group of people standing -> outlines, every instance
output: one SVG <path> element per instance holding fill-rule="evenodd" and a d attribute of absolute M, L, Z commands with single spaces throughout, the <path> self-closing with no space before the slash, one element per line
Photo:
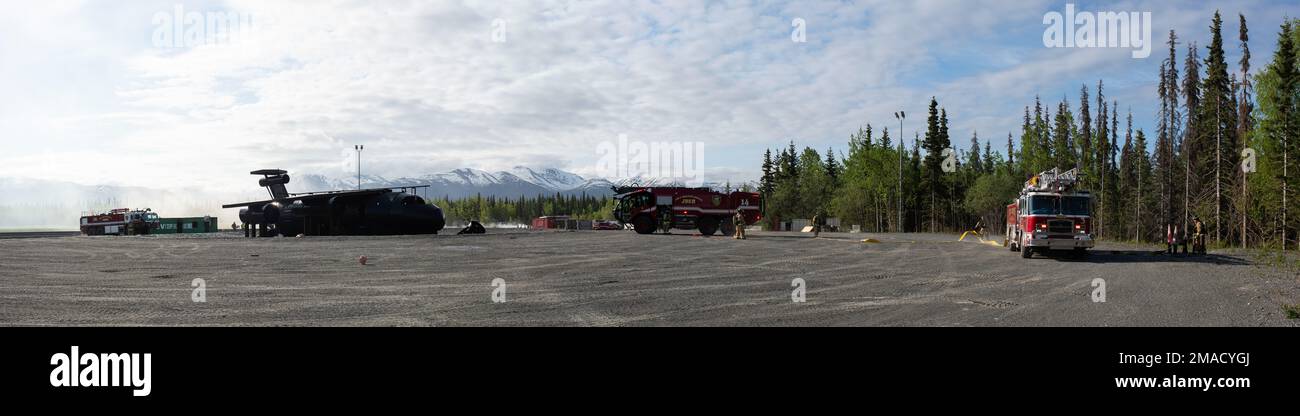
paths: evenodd
<path fill-rule="evenodd" d="M 1188 253 L 1188 241 L 1186 233 L 1178 224 L 1168 224 L 1166 232 L 1167 253 L 1172 254 L 1177 253 L 1180 246 L 1183 254 Z M 1191 252 L 1195 254 L 1206 254 L 1206 249 L 1205 228 L 1204 224 L 1198 217 L 1194 216 L 1190 226 L 1192 232 L 1190 244 L 1192 245 Z"/>
<path fill-rule="evenodd" d="M 746 222 L 742 214 L 738 210 L 734 215 L 732 220 L 735 227 L 734 239 L 746 239 L 745 226 Z M 813 216 L 812 221 L 812 230 L 814 234 L 814 238 L 818 238 L 824 225 L 824 215 L 818 213 Z"/>

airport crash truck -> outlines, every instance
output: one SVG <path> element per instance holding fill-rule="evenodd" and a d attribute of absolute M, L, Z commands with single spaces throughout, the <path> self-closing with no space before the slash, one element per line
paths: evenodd
<path fill-rule="evenodd" d="M 1022 258 L 1030 258 L 1035 251 L 1044 252 L 1051 250 L 1070 250 L 1076 254 L 1086 254 L 1086 250 L 1095 246 L 1091 215 L 1092 197 L 1088 191 L 1079 189 L 1080 176 L 1075 168 L 1062 173 L 1056 168 L 1034 176 L 1026 182 L 1016 201 L 1006 207 L 1006 238 L 1003 243 L 1013 251 L 1019 251 Z"/>
<path fill-rule="evenodd" d="M 622 224 L 631 224 L 638 234 L 651 234 L 657 230 L 666 233 L 673 229 L 696 229 L 703 235 L 712 235 L 720 230 L 725 235 L 735 234 L 734 214 L 740 212 L 747 227 L 762 219 L 762 199 L 759 193 L 743 192 L 720 193 L 708 188 L 670 187 L 623 187 L 615 189 L 617 204 L 614 215 Z"/>
<path fill-rule="evenodd" d="M 159 216 L 150 209 L 134 210 L 124 208 L 120 209 L 114 209 L 106 213 L 88 215 L 80 217 L 80 230 L 85 235 L 135 235 L 150 234 L 159 228 L 160 224 Z"/>

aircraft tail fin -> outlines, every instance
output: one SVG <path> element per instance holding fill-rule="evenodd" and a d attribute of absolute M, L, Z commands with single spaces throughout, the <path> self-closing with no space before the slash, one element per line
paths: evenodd
<path fill-rule="evenodd" d="M 290 195 L 284 185 L 290 182 L 290 178 L 286 171 L 277 169 L 266 169 L 250 172 L 254 175 L 264 175 L 263 179 L 259 180 L 259 186 L 267 188 L 273 199 L 279 199 L 288 198 Z"/>

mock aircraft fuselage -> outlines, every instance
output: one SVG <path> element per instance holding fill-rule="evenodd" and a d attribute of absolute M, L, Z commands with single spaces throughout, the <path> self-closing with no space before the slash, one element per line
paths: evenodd
<path fill-rule="evenodd" d="M 246 235 L 272 236 L 277 235 L 293 236 L 300 234 L 311 236 L 330 235 L 384 235 L 435 234 L 445 226 L 445 219 L 440 208 L 419 196 L 386 188 L 295 194 L 289 194 L 283 186 L 289 182 L 287 172 L 280 170 L 258 170 L 251 174 L 267 176 L 258 182 L 269 190 L 272 198 L 267 200 L 225 205 L 225 208 L 242 207 L 239 216 L 244 225 Z"/>

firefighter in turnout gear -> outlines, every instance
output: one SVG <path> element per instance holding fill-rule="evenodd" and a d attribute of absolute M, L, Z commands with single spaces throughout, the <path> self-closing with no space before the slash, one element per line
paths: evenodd
<path fill-rule="evenodd" d="M 1204 224 L 1198 217 L 1193 217 L 1192 227 L 1192 254 L 1204 254 L 1206 249 L 1205 229 Z"/>
<path fill-rule="evenodd" d="M 1186 230 L 1182 230 L 1177 224 L 1167 224 L 1167 234 L 1166 238 L 1167 242 L 1167 254 L 1178 254 L 1178 250 L 1181 245 L 1183 254 L 1187 254 Z"/>
<path fill-rule="evenodd" d="M 658 226 L 658 230 L 662 233 L 667 234 L 672 227 L 673 220 L 672 216 L 673 216 L 672 212 L 669 206 L 659 206 L 657 210 L 657 214 L 660 220 Z"/>
<path fill-rule="evenodd" d="M 735 230 L 734 238 L 743 240 L 746 239 L 745 230 L 745 221 L 743 216 L 739 210 L 737 210 L 732 219 Z"/>
<path fill-rule="evenodd" d="M 812 223 L 814 238 L 818 238 L 822 229 L 822 218 L 824 216 L 820 213 L 814 215 L 812 219 Z"/>

